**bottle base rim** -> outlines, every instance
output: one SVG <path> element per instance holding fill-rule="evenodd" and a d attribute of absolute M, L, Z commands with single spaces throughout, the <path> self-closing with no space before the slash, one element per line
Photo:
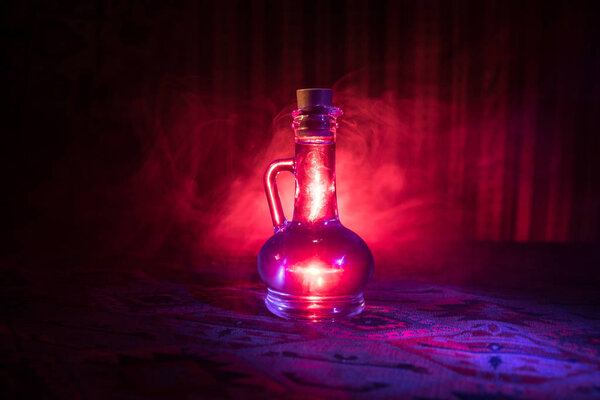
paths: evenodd
<path fill-rule="evenodd" d="M 340 296 L 297 296 L 283 293 L 268 289 L 268 293 L 265 299 L 266 306 L 270 312 L 282 318 L 287 319 L 310 321 L 332 321 L 361 314 L 365 306 L 365 302 L 362 292 L 356 295 Z"/>

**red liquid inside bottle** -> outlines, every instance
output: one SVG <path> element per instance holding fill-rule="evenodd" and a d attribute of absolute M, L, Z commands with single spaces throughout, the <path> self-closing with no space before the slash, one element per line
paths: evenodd
<path fill-rule="evenodd" d="M 339 219 L 337 207 L 335 169 L 335 138 L 338 118 L 342 113 L 340 109 L 331 106 L 331 89 L 303 89 L 298 91 L 299 108 L 293 112 L 296 148 L 295 157 L 291 159 L 277 160 L 270 164 L 265 174 L 265 187 L 276 233 L 263 246 L 258 257 L 258 272 L 269 289 L 265 302 L 269 310 L 280 317 L 313 320 L 328 320 L 359 314 L 364 308 L 365 304 L 362 292 L 373 272 L 373 257 L 365 242 L 356 234 L 343 226 Z M 292 221 L 285 221 L 274 178 L 281 171 L 290 171 L 296 176 L 294 212 Z"/>

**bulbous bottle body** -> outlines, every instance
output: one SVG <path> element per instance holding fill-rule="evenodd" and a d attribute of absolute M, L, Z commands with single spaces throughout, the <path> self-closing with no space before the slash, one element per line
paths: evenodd
<path fill-rule="evenodd" d="M 357 234 L 346 228 L 338 221 L 330 221 L 327 225 L 307 226 L 292 222 L 269 239 L 263 246 L 258 257 L 258 270 L 261 278 L 268 288 L 266 303 L 270 311 L 282 317 L 321 320 L 355 315 L 361 312 L 365 305 L 362 291 L 371 277 L 373 269 L 373 258 L 369 249 L 365 243 Z"/>
<path fill-rule="evenodd" d="M 373 273 L 373 257 L 366 243 L 355 233 L 343 226 L 339 219 L 337 207 L 335 172 L 335 137 L 337 125 L 336 119 L 341 114 L 341 110 L 328 104 L 307 105 L 293 112 L 296 148 L 295 158 L 273 161 L 265 173 L 265 188 L 276 233 L 262 246 L 258 256 L 258 273 L 269 290 L 265 302 L 270 311 L 281 317 L 312 320 L 328 320 L 359 314 L 365 306 L 362 292 Z M 295 176 L 295 186 L 294 215 L 292 221 L 285 220 L 277 191 L 275 176 L 281 171 L 292 172 Z M 305 89 L 312 91 L 325 89 Z"/>

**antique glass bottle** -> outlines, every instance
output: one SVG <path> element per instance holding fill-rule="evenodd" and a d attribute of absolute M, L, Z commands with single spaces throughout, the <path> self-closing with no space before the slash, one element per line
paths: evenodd
<path fill-rule="evenodd" d="M 268 287 L 268 293 L 265 302 L 268 309 L 279 317 L 314 320 L 328 320 L 359 314 L 365 306 L 363 290 L 373 273 L 373 257 L 365 242 L 356 234 L 342 225 L 338 216 L 335 173 L 335 150 L 337 119 L 342 113 L 340 109 L 332 106 L 332 91 L 328 89 L 301 89 L 297 91 L 298 107 L 292 114 L 295 137 L 295 158 L 272 161 L 265 173 L 264 183 L 273 222 L 275 233 L 263 246 L 258 257 L 258 270 L 261 278 Z M 289 171 L 295 175 L 295 195 L 293 221 L 287 221 L 284 216 L 276 185 L 276 175 L 282 171 Z"/>

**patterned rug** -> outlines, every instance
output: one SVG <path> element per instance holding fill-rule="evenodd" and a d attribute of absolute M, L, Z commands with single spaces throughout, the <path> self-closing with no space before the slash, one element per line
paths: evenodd
<path fill-rule="evenodd" d="M 45 275 L 10 272 L 2 274 L 2 295 L 0 398 L 47 398 L 134 399 L 151 398 L 224 399 L 228 398 L 335 399 L 368 398 L 445 399 L 600 399 L 600 312 L 594 305 L 533 295 L 484 291 L 401 280 L 372 282 L 365 293 L 367 307 L 362 315 L 335 323 L 309 323 L 285 321 L 269 314 L 263 303 L 265 288 L 254 276 L 233 279 L 215 274 L 199 280 L 173 274 L 169 277 L 132 272 L 96 271 L 79 272 L 49 272 Z"/>

